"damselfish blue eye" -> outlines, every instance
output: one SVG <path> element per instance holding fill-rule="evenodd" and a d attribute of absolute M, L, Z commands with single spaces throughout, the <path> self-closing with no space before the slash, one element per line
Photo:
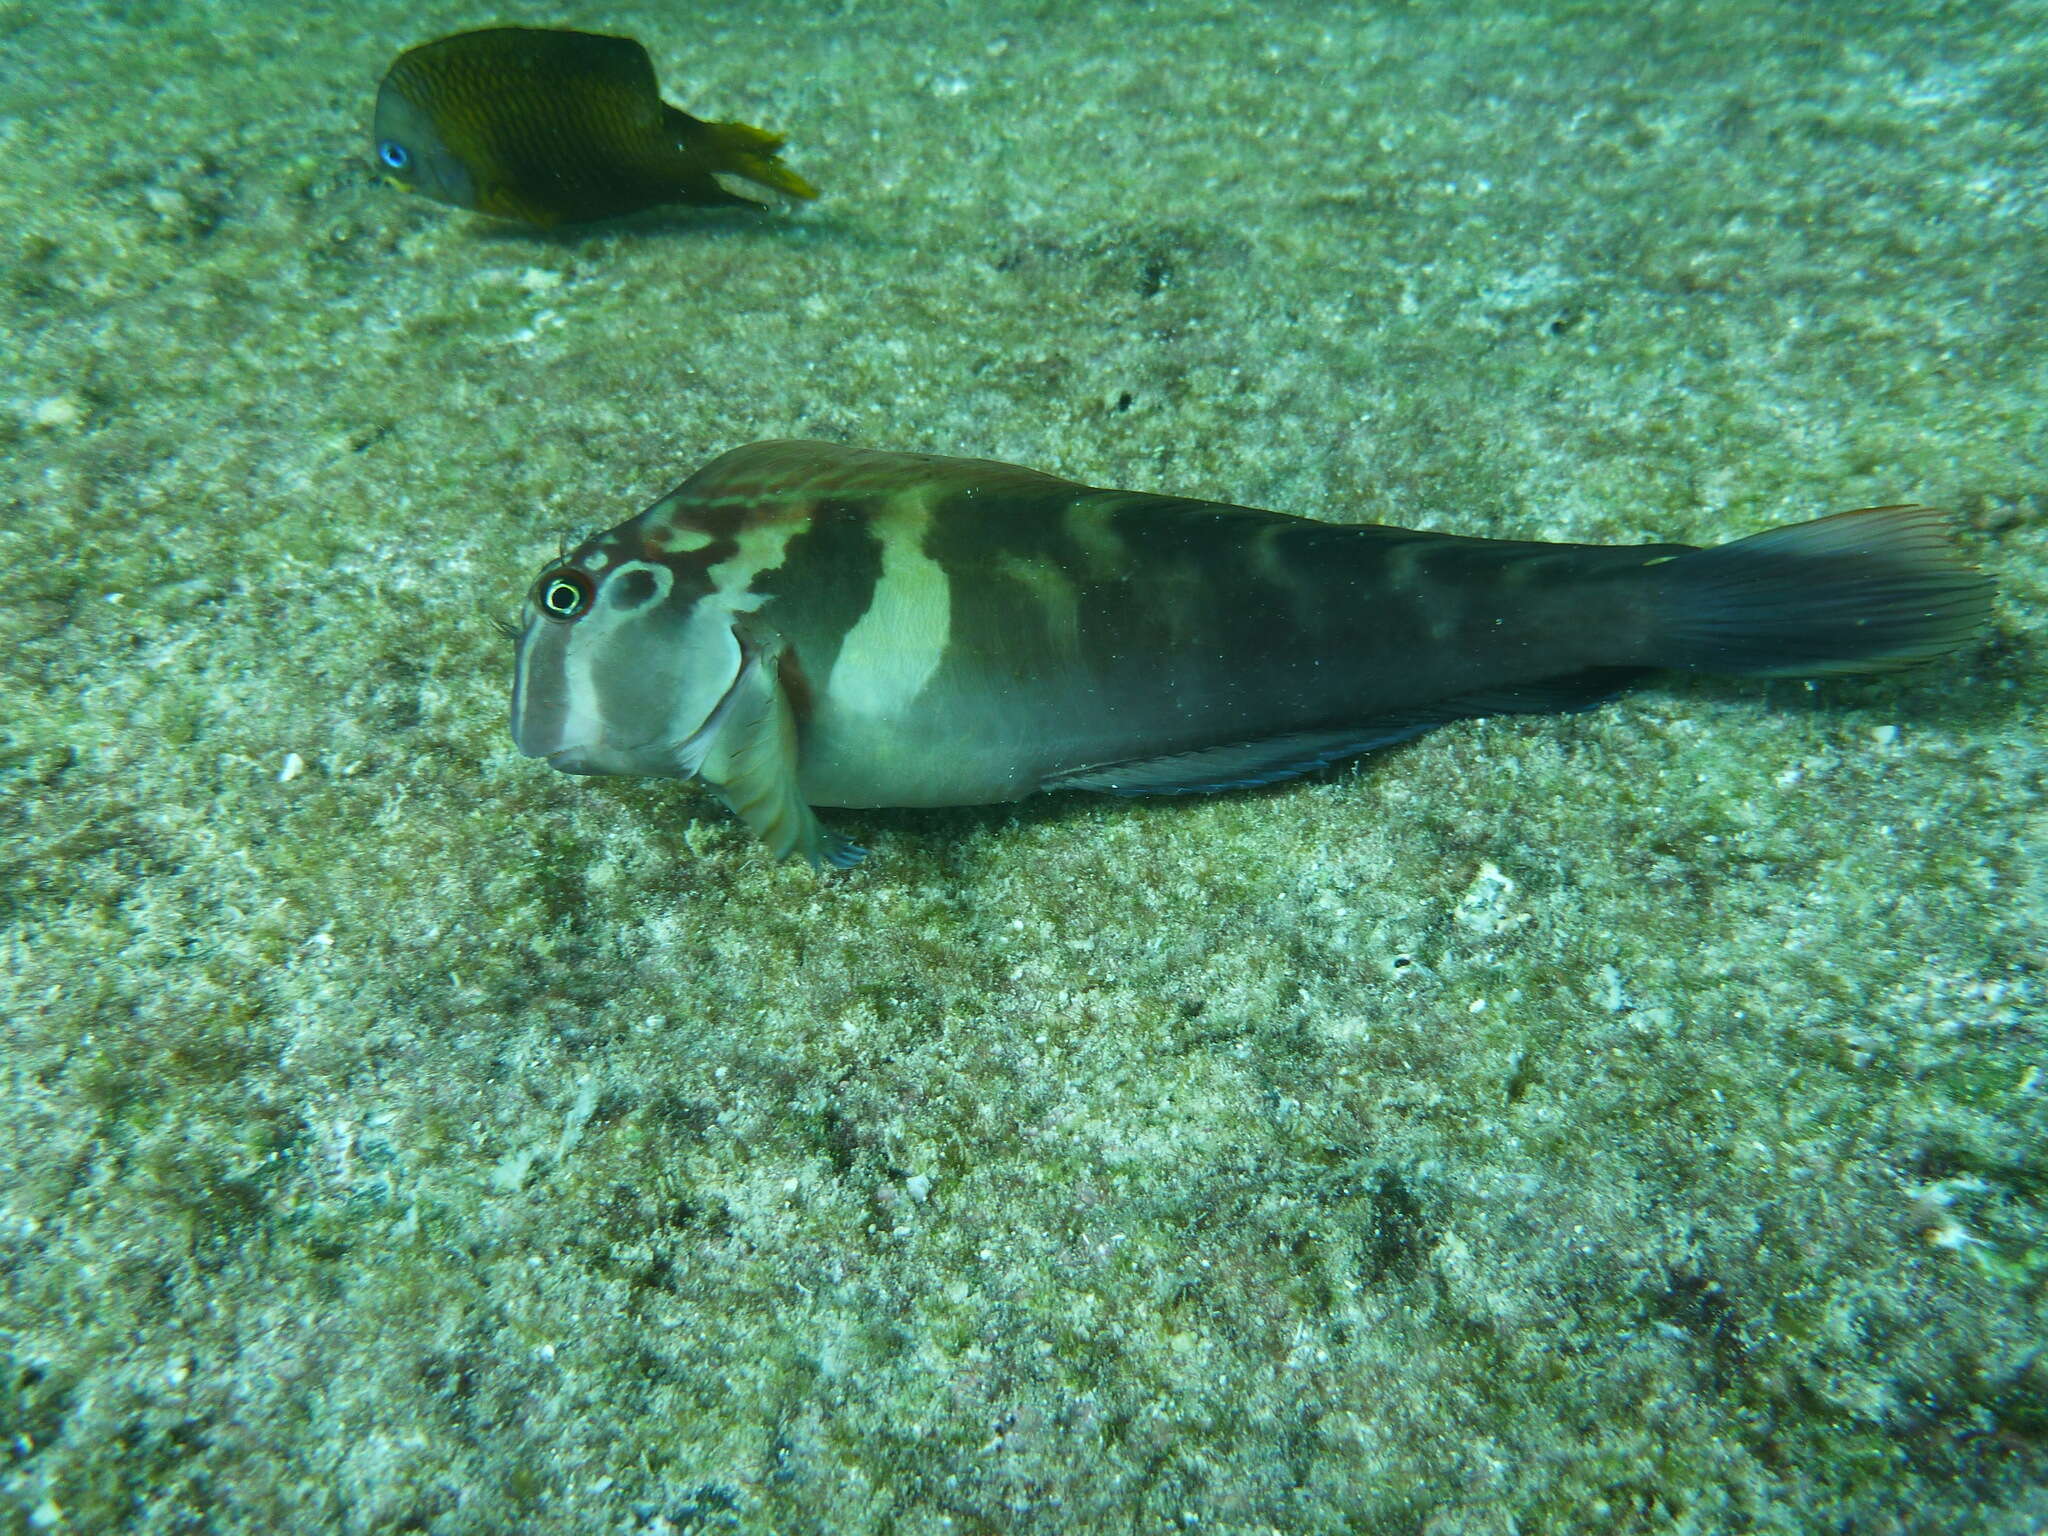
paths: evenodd
<path fill-rule="evenodd" d="M 409 165 L 411 157 L 409 151 L 401 144 L 394 140 L 385 140 L 378 145 L 378 157 L 386 167 L 395 171 L 403 170 Z"/>

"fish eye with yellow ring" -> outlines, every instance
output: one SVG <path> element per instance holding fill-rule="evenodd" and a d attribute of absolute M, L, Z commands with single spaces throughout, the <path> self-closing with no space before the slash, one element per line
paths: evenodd
<path fill-rule="evenodd" d="M 545 617 L 560 622 L 572 622 L 584 616 L 591 608 L 595 593 L 594 583 L 586 573 L 574 567 L 562 567 L 543 574 L 535 584 L 533 602 Z"/>

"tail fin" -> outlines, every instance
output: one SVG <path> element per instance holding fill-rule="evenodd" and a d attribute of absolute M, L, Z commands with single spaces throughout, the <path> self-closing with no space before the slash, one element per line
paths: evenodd
<path fill-rule="evenodd" d="M 782 162 L 776 153 L 786 141 L 784 136 L 739 122 L 705 122 L 670 106 L 664 115 L 685 147 L 701 158 L 703 170 L 739 176 L 788 195 L 805 200 L 816 198 L 818 189 Z"/>
<path fill-rule="evenodd" d="M 1945 514 L 1923 506 L 1891 506 L 1843 513 L 1754 535 L 1723 546 L 1678 555 L 1654 569 L 1663 614 L 1652 662 L 1659 666 L 1761 676 L 1810 676 L 1891 671 L 1938 657 L 1965 645 L 1988 618 L 1993 583 L 1962 560 L 1945 535 Z"/>

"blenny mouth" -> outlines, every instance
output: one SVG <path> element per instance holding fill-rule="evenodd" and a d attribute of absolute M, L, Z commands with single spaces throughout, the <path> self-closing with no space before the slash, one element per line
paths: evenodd
<path fill-rule="evenodd" d="M 630 746 L 619 748 L 610 747 L 602 741 L 574 743 L 539 754 L 550 766 L 567 773 L 595 775 L 644 773 L 654 771 L 638 764 L 643 755 L 662 746 L 662 736 L 656 734 Z M 594 763 L 609 766 L 590 766 Z"/>
<path fill-rule="evenodd" d="M 540 754 L 550 767 L 565 773 L 580 775 L 594 775 L 604 773 L 603 769 L 587 766 L 585 756 L 590 750 L 587 746 L 577 745 L 558 749 Z"/>

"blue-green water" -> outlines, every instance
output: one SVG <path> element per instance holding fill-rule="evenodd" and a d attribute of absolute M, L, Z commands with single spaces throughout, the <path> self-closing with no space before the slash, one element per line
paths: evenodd
<path fill-rule="evenodd" d="M 1111 5 L 755 4 L 492 13 L 452 5 L 0 7 L 4 373 L 0 373 L 0 1001 L 9 1099 L 0 1124 L 5 1529 L 428 1532 L 2032 1532 L 2048 1522 L 2041 684 L 2048 7 Z M 778 435 L 967 454 L 1336 519 L 1554 539 L 1714 541 L 1840 507 L 1937 501 L 2002 590 L 1985 644 L 1925 672 L 1869 682 L 1669 685 L 1584 717 L 1463 723 L 1361 768 L 1273 792 L 1170 804 L 1048 798 L 1014 810 L 836 815 L 875 857 L 851 877 L 773 866 L 721 810 L 672 783 L 571 780 L 517 757 L 505 735 L 503 617 L 560 541 L 620 520 L 721 448 Z M 368 169 L 369 102 L 391 56 L 439 33 L 503 18 L 631 33 L 691 111 L 773 126 L 823 198 L 764 218 L 674 212 L 543 237 L 399 195 Z"/>

